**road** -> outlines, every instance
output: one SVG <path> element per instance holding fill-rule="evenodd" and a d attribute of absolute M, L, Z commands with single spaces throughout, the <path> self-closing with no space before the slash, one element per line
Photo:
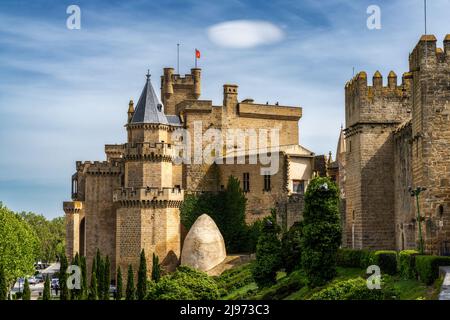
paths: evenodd
<path fill-rule="evenodd" d="M 44 288 L 44 283 L 34 284 L 30 284 L 31 296 L 31 300 L 36 300 L 42 295 Z M 45 276 L 49 275 L 51 279 L 51 277 L 54 273 L 59 272 L 60 264 L 58 263 L 52 263 L 48 268 L 44 269 L 41 273 Z M 14 286 L 10 293 L 14 294 L 20 291 L 23 291 L 23 283 L 19 283 L 19 281 L 17 281 Z M 52 289 L 52 294 L 54 297 L 55 293 Z"/>

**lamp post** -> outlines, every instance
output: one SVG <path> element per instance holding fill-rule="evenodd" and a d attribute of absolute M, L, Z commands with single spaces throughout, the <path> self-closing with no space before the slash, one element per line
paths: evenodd
<path fill-rule="evenodd" d="M 416 198 L 417 216 L 416 221 L 417 219 L 418 224 L 419 244 L 419 252 L 421 255 L 424 254 L 424 244 L 422 235 L 421 220 L 420 210 L 419 203 L 419 196 L 421 192 L 427 190 L 426 188 L 420 186 L 413 189 L 410 186 L 409 189 L 408 189 L 411 195 L 411 196 Z"/>

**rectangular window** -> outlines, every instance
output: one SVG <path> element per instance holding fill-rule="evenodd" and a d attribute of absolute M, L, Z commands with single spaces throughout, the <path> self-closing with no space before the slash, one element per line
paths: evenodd
<path fill-rule="evenodd" d="M 271 189 L 271 175 L 264 175 L 264 191 L 270 191 Z"/>
<path fill-rule="evenodd" d="M 249 173 L 243 173 L 243 191 L 245 192 L 249 192 L 250 190 Z"/>
<path fill-rule="evenodd" d="M 304 180 L 293 180 L 293 192 L 295 193 L 302 194 L 304 193 L 304 189 L 305 183 L 304 185 Z"/>

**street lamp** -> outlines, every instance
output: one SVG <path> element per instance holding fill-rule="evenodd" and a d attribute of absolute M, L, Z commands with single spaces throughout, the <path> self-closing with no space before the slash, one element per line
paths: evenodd
<path fill-rule="evenodd" d="M 419 203 L 419 196 L 421 192 L 427 190 L 425 187 L 417 187 L 413 190 L 411 186 L 408 188 L 408 192 L 409 190 L 411 196 L 416 198 L 417 216 L 418 227 L 419 239 L 419 252 L 421 255 L 424 254 L 424 244 L 422 235 L 421 220 L 420 210 Z"/>

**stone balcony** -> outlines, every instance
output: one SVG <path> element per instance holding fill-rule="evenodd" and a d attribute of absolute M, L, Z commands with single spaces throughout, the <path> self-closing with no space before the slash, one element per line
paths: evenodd
<path fill-rule="evenodd" d="M 167 201 L 183 201 L 184 197 L 184 190 L 176 188 L 161 188 L 163 189 L 149 187 L 147 188 L 123 188 L 114 190 L 113 195 L 113 202 L 134 201 L 154 202 Z"/>
<path fill-rule="evenodd" d="M 82 211 L 83 207 L 83 202 L 81 201 L 66 201 L 68 202 L 63 202 L 63 209 L 66 214 L 75 213 L 79 213 Z"/>

